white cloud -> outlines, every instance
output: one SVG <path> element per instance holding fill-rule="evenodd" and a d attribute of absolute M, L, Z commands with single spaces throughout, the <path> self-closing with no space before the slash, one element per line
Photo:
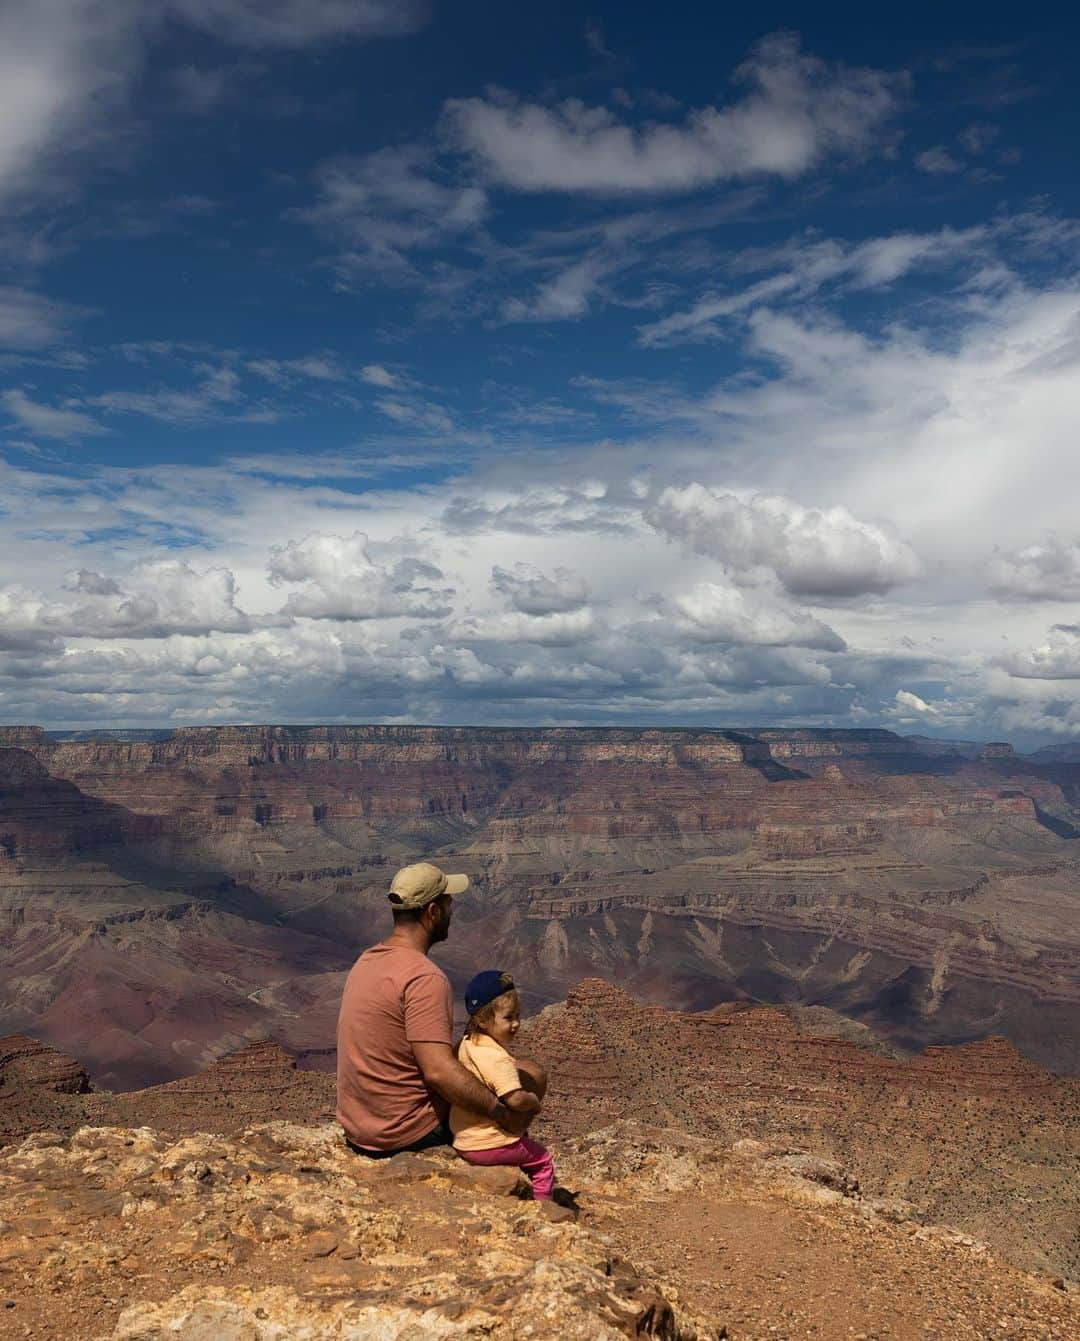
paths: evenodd
<path fill-rule="evenodd" d="M 161 36 L 166 19 L 178 20 L 228 42 L 247 47 L 298 48 L 325 41 L 400 35 L 417 30 L 431 10 L 425 0 L 7 0 L 0 8 L 0 197 L 27 192 L 69 192 L 75 169 L 85 164 L 88 147 L 107 147 L 111 153 L 126 139 L 118 125 L 130 83 L 140 67 L 147 47 Z M 196 93 L 211 98 L 213 91 L 204 79 Z"/>
<path fill-rule="evenodd" d="M 112 391 L 90 397 L 88 403 L 111 413 L 140 415 L 167 423 L 196 423 L 220 416 L 226 408 L 240 398 L 239 376 L 234 369 L 226 367 L 202 368 L 202 379 L 193 389 L 181 391 L 166 388 L 150 391 Z"/>
<path fill-rule="evenodd" d="M 961 728 L 969 724 L 975 715 L 974 706 L 971 702 L 958 702 L 945 698 L 931 702 L 909 690 L 898 690 L 890 707 L 882 715 L 895 726 L 904 729 L 921 726 L 937 730 Z"/>
<path fill-rule="evenodd" d="M 964 164 L 944 146 L 936 146 L 918 154 L 915 160 L 916 166 L 922 171 L 932 175 L 952 175 L 963 171 Z"/>
<path fill-rule="evenodd" d="M 731 319 L 743 319 L 756 308 L 775 307 L 783 302 L 804 301 L 830 283 L 857 290 L 870 290 L 893 284 L 915 269 L 938 266 L 958 258 L 973 257 L 988 233 L 981 227 L 964 230 L 943 229 L 938 232 L 921 234 L 901 233 L 851 244 L 831 239 L 777 248 L 743 258 L 742 270 L 776 268 L 775 274 L 728 292 L 706 294 L 685 312 L 676 312 L 639 328 L 641 344 L 651 346 L 726 336 Z"/>
<path fill-rule="evenodd" d="M 101 118 L 116 107 L 139 53 L 135 27 L 138 6 L 131 0 L 11 0 L 0 9 L 0 196 L 41 184 L 46 158 L 59 148 L 69 153 L 83 149 L 99 128 Z"/>
<path fill-rule="evenodd" d="M 794 34 L 780 32 L 761 41 L 735 75 L 750 90 L 726 108 L 706 107 L 693 111 L 682 125 L 652 123 L 636 128 L 618 121 L 609 109 L 567 100 L 553 108 L 519 101 L 511 95 L 451 100 L 443 110 L 447 132 L 498 182 L 522 191 L 565 191 L 595 194 L 694 190 L 722 180 L 757 175 L 798 176 L 831 155 L 866 152 L 897 107 L 903 80 L 882 71 L 831 65 L 802 51 Z"/>
<path fill-rule="evenodd" d="M 217 567 L 199 571 L 182 560 L 162 559 L 136 565 L 120 579 L 86 568 L 70 574 L 67 584 L 70 599 L 50 599 L 14 586 L 0 590 L 0 622 L 10 631 L 36 632 L 65 637 L 142 638 L 158 639 L 176 633 L 198 634 L 218 630 L 246 631 L 251 627 L 249 618 L 236 604 L 236 580 L 229 570 Z"/>
<path fill-rule="evenodd" d="M 936 716 L 939 710 L 914 693 L 904 690 L 898 690 L 895 696 L 895 703 L 898 710 L 908 714 L 915 714 L 919 716 Z"/>
<path fill-rule="evenodd" d="M 572 646 L 593 635 L 598 627 L 594 612 L 587 607 L 560 612 L 532 615 L 516 611 L 479 616 L 469 616 L 450 625 L 449 634 L 453 639 L 468 642 L 507 644 L 530 643 L 552 646 Z"/>
<path fill-rule="evenodd" d="M 315 172 L 319 195 L 314 205 L 300 213 L 302 217 L 342 246 L 339 264 L 342 275 L 376 274 L 383 279 L 405 278 L 413 272 L 408 252 L 433 247 L 450 238 L 471 232 L 482 222 L 488 208 L 485 190 L 447 180 L 429 151 L 415 145 L 383 149 L 363 157 L 343 157 L 325 163 Z"/>
<path fill-rule="evenodd" d="M 36 435 L 57 439 L 72 439 L 103 434 L 108 431 L 90 416 L 78 410 L 66 406 L 56 407 L 33 401 L 23 391 L 14 389 L 3 393 L 3 402 L 9 414 L 25 428 Z"/>
<path fill-rule="evenodd" d="M 349 375 L 337 357 L 331 353 L 321 353 L 288 360 L 266 358 L 249 360 L 245 365 L 249 371 L 277 385 L 290 387 L 302 378 L 318 382 L 341 382 Z"/>
<path fill-rule="evenodd" d="M 549 578 L 533 565 L 518 562 L 511 571 L 495 565 L 492 570 L 492 585 L 508 599 L 515 610 L 528 615 L 545 615 L 575 610 L 586 604 L 589 595 L 588 586 L 580 575 L 564 567 L 557 567 Z"/>
<path fill-rule="evenodd" d="M 586 256 L 540 286 L 529 299 L 510 298 L 503 304 L 501 315 L 506 322 L 565 320 L 581 317 L 587 313 L 598 285 L 604 275 L 618 263 L 615 257 Z"/>
<path fill-rule="evenodd" d="M 347 537 L 316 533 L 271 549 L 268 568 L 270 585 L 303 584 L 301 590 L 290 592 L 281 611 L 285 616 L 321 619 L 361 620 L 404 615 L 435 618 L 449 614 L 453 588 L 431 585 L 445 580 L 442 571 L 433 563 L 413 558 L 404 559 L 387 568 L 373 561 L 368 554 L 368 536 L 358 531 Z"/>
<path fill-rule="evenodd" d="M 0 348 L 27 350 L 43 349 L 60 341 L 75 318 L 82 314 L 70 306 L 23 288 L 0 285 Z"/>
<path fill-rule="evenodd" d="M 427 433 L 448 434 L 454 432 L 454 422 L 449 413 L 437 404 L 414 397 L 407 398 L 385 396 L 377 398 L 374 405 L 380 412 L 397 424 Z"/>
<path fill-rule="evenodd" d="M 380 388 L 391 389 L 397 387 L 401 380 L 399 376 L 380 364 L 365 365 L 361 370 L 361 379 L 368 384 Z"/>
<path fill-rule="evenodd" d="M 1010 654 L 999 659 L 998 664 L 1014 677 L 1022 679 L 1047 680 L 1080 680 L 1080 625 L 1055 625 L 1046 642 L 1027 651 Z"/>
<path fill-rule="evenodd" d="M 661 533 L 740 572 L 760 568 L 773 572 L 789 592 L 823 598 L 848 597 L 871 592 L 883 592 L 916 576 L 919 564 L 910 548 L 880 527 L 857 519 L 843 507 L 809 509 L 777 495 L 758 495 L 746 500 L 695 483 L 683 488 L 666 488 L 645 517 Z"/>
<path fill-rule="evenodd" d="M 1034 600 L 1068 601 L 1080 599 L 1080 541 L 1067 542 L 1058 537 L 1051 537 L 1043 544 L 1032 545 L 1006 553 L 996 553 L 989 563 L 989 582 L 991 590 L 1002 596 Z"/>
<path fill-rule="evenodd" d="M 678 613 L 680 626 L 692 637 L 707 642 L 769 646 L 798 646 L 833 652 L 843 651 L 846 645 L 836 632 L 806 612 L 789 609 L 751 597 L 734 585 L 703 581 L 689 591 L 675 598 L 673 604 Z"/>

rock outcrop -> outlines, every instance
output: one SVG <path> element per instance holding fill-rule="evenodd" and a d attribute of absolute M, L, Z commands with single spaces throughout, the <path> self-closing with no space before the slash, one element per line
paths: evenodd
<path fill-rule="evenodd" d="M 77 1061 L 27 1036 L 12 1035 L 0 1039 L 0 1143 L 21 1137 L 58 1119 L 63 1122 L 79 1109 L 60 1097 L 88 1095 L 91 1088 L 89 1074 Z"/>
<path fill-rule="evenodd" d="M 701 1013 L 674 1012 L 643 1004 L 601 979 L 579 983 L 566 1000 L 527 1020 L 519 1046 L 549 1064 L 553 1083 L 536 1133 L 559 1149 L 577 1148 L 586 1162 L 568 1166 L 580 1179 L 632 1178 L 646 1160 L 652 1181 L 678 1184 L 681 1151 L 752 1150 L 771 1176 L 798 1175 L 849 1195 L 857 1185 L 864 1201 L 902 1200 L 912 1221 L 949 1224 L 1020 1266 L 1070 1277 L 1080 1276 L 1073 1163 L 1080 1117 L 1080 1081 L 1050 1075 L 998 1038 L 955 1048 L 933 1048 L 913 1059 L 895 1058 L 828 1013 L 731 1004 Z M 77 1064 L 22 1039 L 0 1042 L 0 1134 L 10 1145 L 43 1128 L 65 1141 L 81 1127 L 147 1127 L 171 1141 L 198 1130 L 232 1140 L 272 1116 L 302 1125 L 331 1119 L 335 1104 L 333 1077 L 296 1068 L 295 1060 L 274 1044 L 251 1045 L 188 1078 L 129 1093 L 83 1092 L 86 1077 Z M 823 1169 L 842 1169 L 844 1178 L 811 1173 Z"/>
<path fill-rule="evenodd" d="M 903 1198 L 924 1220 L 957 1225 L 1007 1258 L 1029 1267 L 1080 1277 L 1080 1242 L 1073 1163 L 1080 1120 L 1080 1081 L 1048 1074 L 1000 1038 L 953 1048 L 935 1047 L 912 1059 L 894 1058 L 834 1035 L 801 1032 L 795 1012 L 734 1004 L 692 1015 L 644 1005 L 604 980 L 582 982 L 566 1000 L 526 1022 L 522 1045 L 548 1064 L 557 1078 L 543 1122 L 559 1141 L 623 1121 L 649 1125 L 658 1133 L 685 1133 L 721 1148 L 749 1139 L 766 1151 L 831 1161 L 876 1195 Z"/>
<path fill-rule="evenodd" d="M 228 1138 L 191 1132 L 177 1141 L 150 1128 L 82 1127 L 66 1139 L 44 1130 L 0 1154 L 0 1281 L 7 1313 L 0 1321 L 33 1320 L 34 1336 L 141 1341 L 180 1336 L 190 1341 L 319 1341 L 329 1337 L 399 1341 L 487 1337 L 503 1341 L 555 1336 L 590 1341 L 652 1336 L 667 1341 L 712 1341 L 722 1329 L 674 1307 L 651 1282 L 560 1207 L 521 1200 L 517 1170 L 470 1170 L 450 1150 L 374 1163 L 349 1153 L 337 1128 L 273 1121 Z"/>
<path fill-rule="evenodd" d="M 719 1341 L 723 1338 L 840 1341 L 862 1336 L 1051 1339 L 1075 1335 L 1080 1315 L 1070 1282 L 1021 1272 L 1000 1262 L 970 1235 L 924 1221 L 897 1199 L 870 1198 L 838 1164 L 744 1139 L 729 1147 L 622 1119 L 578 1138 L 564 1137 L 557 1151 L 560 1171 L 576 1190 L 560 1204 L 536 1203 L 514 1169 L 471 1169 L 445 1149 L 373 1163 L 350 1153 L 333 1125 L 267 1121 L 228 1136 L 200 1132 L 166 1135 L 150 1127 L 82 1126 L 67 1136 L 43 1130 L 0 1152 L 0 1332 L 43 1341 L 324 1341 L 477 1341 L 576 1341 Z"/>

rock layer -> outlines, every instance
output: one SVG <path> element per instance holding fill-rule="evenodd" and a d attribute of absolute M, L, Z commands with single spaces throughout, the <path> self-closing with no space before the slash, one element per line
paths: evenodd
<path fill-rule="evenodd" d="M 948 748 L 879 731 L 668 731 L 403 727 L 187 728 L 156 739 L 55 739 L 31 728 L 0 729 L 0 1021 L 86 1057 L 103 1083 L 126 1087 L 190 1073 L 250 1040 L 274 1036 L 316 1064 L 329 1063 L 340 983 L 356 952 L 385 932 L 387 877 L 398 864 L 426 855 L 471 872 L 474 889 L 459 902 L 453 938 L 439 953 L 457 987 L 490 958 L 519 975 L 530 1008 L 558 999 L 582 976 L 599 973 L 667 1005 L 700 1008 L 739 998 L 829 1007 L 873 1028 L 902 1050 L 1000 1033 L 1049 1067 L 1080 1071 L 1080 764 L 1024 761 L 1005 749 Z"/>

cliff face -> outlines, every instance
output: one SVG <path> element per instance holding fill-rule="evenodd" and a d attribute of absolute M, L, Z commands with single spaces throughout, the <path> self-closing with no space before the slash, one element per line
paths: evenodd
<path fill-rule="evenodd" d="M 557 999 L 583 975 L 600 973 L 667 1004 L 702 1007 L 733 997 L 830 1006 L 874 1027 L 904 1049 L 999 1032 L 1050 1066 L 1080 1070 L 1080 934 L 1073 911 L 1080 878 L 1080 766 L 943 752 L 883 731 L 668 731 L 385 727 L 184 728 L 163 739 L 55 740 L 25 727 L 0 733 L 0 1023 L 86 1054 L 108 1084 L 129 1085 L 191 1072 L 215 1055 L 270 1033 L 314 1058 L 328 1058 L 342 975 L 359 949 L 385 931 L 387 878 L 396 866 L 425 855 L 469 871 L 475 886 L 460 902 L 451 941 L 438 953 L 458 986 L 492 958 L 519 974 L 532 1007 Z"/>
<path fill-rule="evenodd" d="M 998 1037 L 955 1048 L 932 1047 L 913 1059 L 891 1057 L 831 1033 L 806 1034 L 795 1011 L 731 1004 L 700 1013 L 677 1013 L 642 1004 L 610 983 L 592 978 L 571 989 L 564 1006 L 552 1006 L 527 1023 L 519 1048 L 547 1063 L 557 1080 L 544 1120 L 556 1143 L 615 1122 L 647 1123 L 659 1132 L 687 1132 L 714 1146 L 757 1141 L 759 1157 L 795 1149 L 834 1163 L 865 1188 L 902 1199 L 916 1218 L 959 1225 L 1002 1255 L 1028 1266 L 1074 1276 L 1080 1273 L 1080 1242 L 1075 1235 L 1075 1188 L 1071 1164 L 1080 1112 L 1080 1081 L 1048 1074 Z"/>

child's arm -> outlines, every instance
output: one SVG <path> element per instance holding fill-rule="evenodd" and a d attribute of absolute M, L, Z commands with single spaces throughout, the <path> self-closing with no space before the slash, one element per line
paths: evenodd
<path fill-rule="evenodd" d="M 537 1095 L 526 1089 L 520 1088 L 499 1096 L 501 1100 L 512 1112 L 532 1115 L 540 1111 L 541 1103 Z"/>

